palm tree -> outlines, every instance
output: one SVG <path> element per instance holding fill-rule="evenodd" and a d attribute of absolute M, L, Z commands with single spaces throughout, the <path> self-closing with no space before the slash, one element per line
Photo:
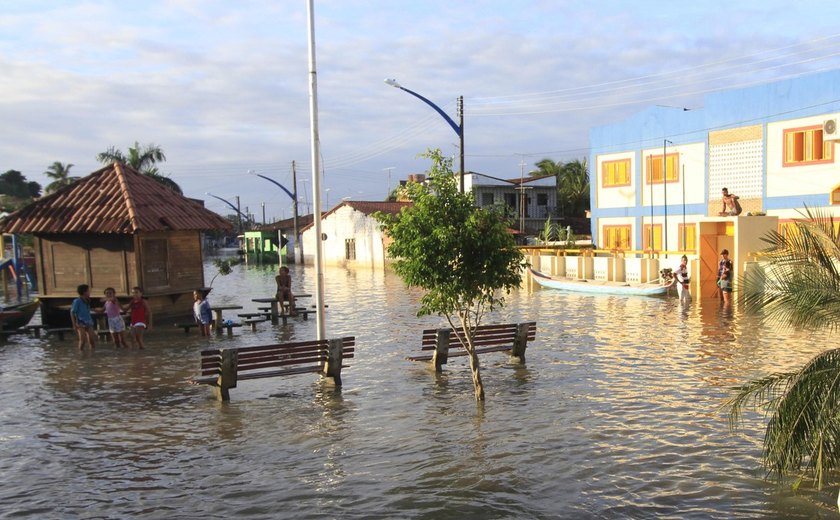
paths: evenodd
<path fill-rule="evenodd" d="M 763 462 L 771 475 L 780 480 L 787 475 L 805 470 L 800 479 L 808 475 L 821 490 L 829 473 L 840 468 L 840 347 L 819 354 L 797 371 L 771 374 L 737 388 L 737 393 L 723 405 L 730 411 L 729 420 L 733 428 L 738 426 L 742 410 L 746 407 L 764 409 L 770 413 L 764 441 Z M 778 318 L 789 326 L 818 330 L 836 331 L 840 324 L 840 236 L 831 217 L 806 208 L 804 220 L 795 222 L 795 228 L 785 234 L 773 232 L 762 239 L 771 245 L 762 255 L 764 269 L 743 278 L 747 310 L 762 310 L 767 318 Z"/>
<path fill-rule="evenodd" d="M 120 150 L 113 146 L 111 146 L 104 152 L 97 154 L 97 160 L 104 164 L 109 164 L 115 161 L 125 164 L 142 173 L 147 175 L 176 192 L 182 194 L 181 188 L 171 179 L 167 176 L 160 173 L 157 163 L 162 162 L 166 160 L 165 154 L 159 146 L 153 144 L 149 144 L 141 147 L 136 140 L 134 146 L 128 148 L 128 154 L 124 155 Z"/>
<path fill-rule="evenodd" d="M 590 188 L 588 168 L 586 158 L 579 160 L 575 160 L 568 162 L 563 165 L 562 174 L 558 179 L 558 186 L 559 194 L 564 200 L 567 210 L 568 216 L 583 217 L 590 204 Z"/>
<path fill-rule="evenodd" d="M 50 165 L 44 173 L 45 175 L 53 180 L 45 189 L 45 193 L 48 194 L 62 187 L 70 184 L 79 178 L 69 176 L 69 172 L 73 165 L 74 164 L 68 164 L 66 165 L 56 160 L 52 165 Z"/>

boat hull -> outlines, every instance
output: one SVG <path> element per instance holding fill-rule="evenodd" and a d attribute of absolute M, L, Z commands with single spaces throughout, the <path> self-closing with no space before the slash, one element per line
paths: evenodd
<path fill-rule="evenodd" d="M 530 269 L 533 280 L 543 287 L 574 292 L 594 294 L 605 294 L 639 296 L 658 296 L 666 294 L 668 287 L 655 284 L 634 284 L 622 282 L 614 282 L 591 280 L 563 279 L 555 278 L 537 271 Z"/>
<path fill-rule="evenodd" d="M 4 312 L 20 312 L 20 315 L 9 316 L 9 317 L 3 320 L 2 330 L 15 330 L 27 325 L 40 306 L 40 301 L 37 299 L 32 301 L 24 303 L 8 306 L 3 309 Z"/>

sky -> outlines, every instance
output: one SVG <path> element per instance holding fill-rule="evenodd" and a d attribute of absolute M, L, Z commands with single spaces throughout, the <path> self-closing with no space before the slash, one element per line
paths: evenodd
<path fill-rule="evenodd" d="M 430 100 L 457 122 L 456 98 L 464 96 L 465 169 L 505 179 L 527 175 L 542 158 L 564 161 L 587 158 L 589 128 L 619 121 L 652 105 L 701 109 L 705 94 L 840 68 L 840 3 L 780 0 L 679 2 L 604 0 L 577 1 L 501 0 L 314 0 L 316 71 L 321 164 L 321 205 L 326 210 L 343 200 L 383 200 L 399 181 L 430 166 L 418 153 L 438 147 L 458 165 L 458 135 L 436 111 L 411 95 L 383 83 L 389 77 Z M 50 181 L 43 173 L 54 161 L 73 164 L 71 175 L 84 176 L 102 167 L 95 156 L 113 145 L 124 152 L 135 143 L 159 145 L 168 159 L 159 168 L 181 186 L 186 196 L 203 199 L 207 207 L 224 215 L 232 212 L 218 197 L 249 211 L 260 222 L 292 217 L 291 198 L 278 187 L 254 174 L 268 176 L 292 191 L 292 165 L 294 160 L 302 214 L 312 206 L 307 0 L 146 0 L 140 1 L 0 0 L 0 173 L 13 169 L 46 186 Z"/>

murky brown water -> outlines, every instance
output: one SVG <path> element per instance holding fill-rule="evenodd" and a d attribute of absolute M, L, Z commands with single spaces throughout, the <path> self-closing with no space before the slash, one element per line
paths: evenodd
<path fill-rule="evenodd" d="M 831 507 L 837 489 L 792 493 L 764 481 L 759 459 L 764 422 L 751 414 L 742 433 L 731 434 L 717 409 L 732 385 L 770 371 L 797 367 L 822 348 L 823 336 L 778 331 L 738 312 L 722 313 L 714 303 L 681 307 L 677 300 L 578 295 L 546 290 L 511 294 L 508 306 L 489 321 L 537 320 L 537 340 L 528 347 L 526 369 L 507 366 L 502 354 L 483 356 L 487 403 L 477 409 L 464 361 L 452 362 L 441 377 L 403 358 L 418 349 L 420 330 L 441 323 L 438 318 L 415 318 L 418 294 L 405 290 L 395 274 L 330 268 L 326 272 L 328 336 L 356 335 L 357 355 L 343 375 L 345 389 L 338 395 L 312 375 L 242 382 L 227 405 L 214 401 L 208 388 L 184 384 L 197 371 L 198 351 L 203 345 L 246 345 L 314 337 L 314 320 L 236 331 L 236 336 L 205 339 L 160 327 L 147 335 L 147 351 L 117 351 L 103 343 L 94 355 L 77 353 L 72 340 L 14 338 L 0 346 L 3 400 L 0 404 L 0 515 L 5 518 L 584 518 L 837 518 Z M 273 271 L 261 268 L 235 268 L 233 275 L 217 278 L 210 303 L 239 303 L 252 311 L 258 306 L 249 299 L 273 294 Z M 294 267 L 297 291 L 311 292 L 314 270 Z"/>

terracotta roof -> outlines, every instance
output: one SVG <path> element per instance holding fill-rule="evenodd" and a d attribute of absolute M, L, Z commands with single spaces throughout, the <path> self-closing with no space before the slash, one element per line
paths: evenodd
<path fill-rule="evenodd" d="M 7 233 L 99 233 L 132 234 L 140 231 L 145 232 L 181 230 L 230 230 L 233 226 L 225 219 L 194 201 L 174 192 L 146 175 L 140 173 L 121 163 L 114 163 L 44 197 L 0 220 L 0 231 Z"/>
<path fill-rule="evenodd" d="M 390 214 L 398 214 L 403 208 L 413 205 L 413 202 L 407 201 L 399 201 L 395 202 L 389 201 L 351 201 L 347 200 L 339 204 L 327 212 L 323 214 L 322 219 L 323 219 L 335 212 L 340 208 L 344 206 L 348 206 L 355 210 L 365 214 L 370 215 L 376 212 L 380 212 Z M 311 222 L 306 226 L 301 227 L 301 233 L 315 224 Z"/>

